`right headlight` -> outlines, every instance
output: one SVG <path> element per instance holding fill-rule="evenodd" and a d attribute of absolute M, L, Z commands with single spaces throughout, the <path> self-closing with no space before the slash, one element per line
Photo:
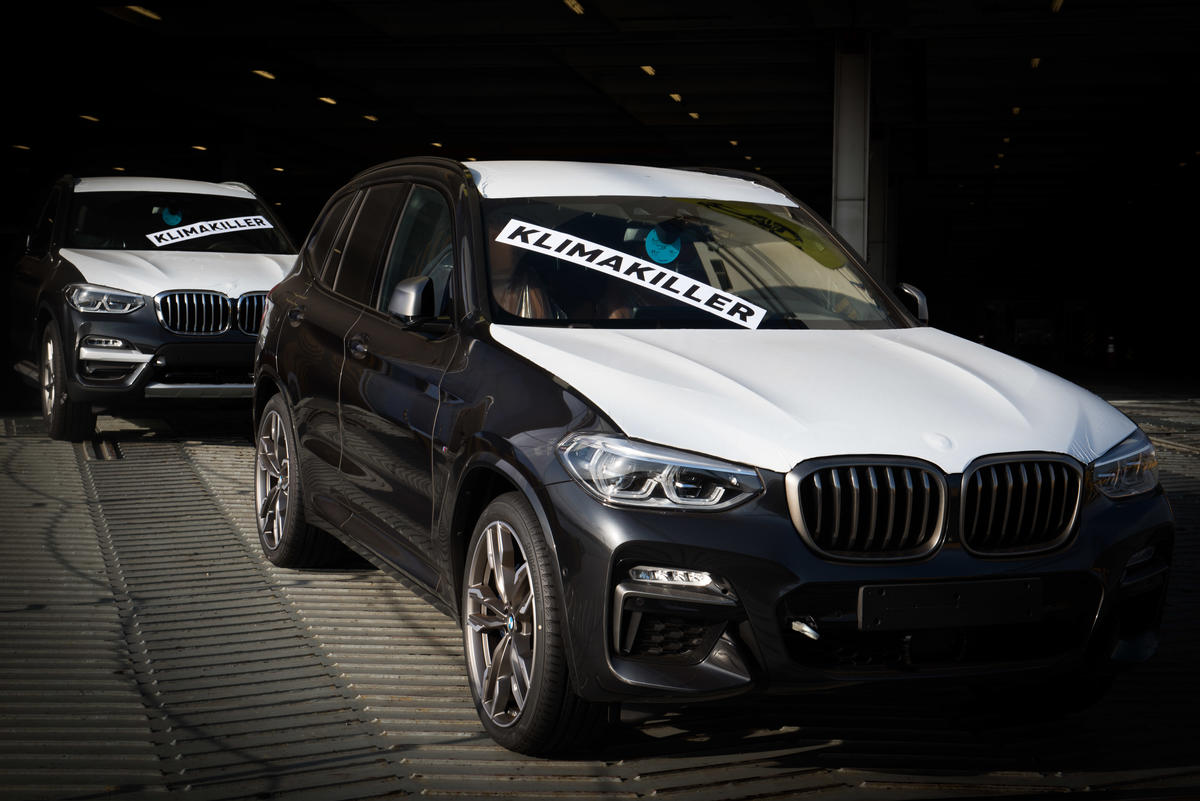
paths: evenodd
<path fill-rule="evenodd" d="M 660 446 L 631 441 L 623 437 L 600 434 L 573 434 L 558 444 L 559 455 L 571 476 L 597 499 L 618 505 L 700 511 L 726 509 L 759 494 L 764 487 L 755 469 Z"/>
<path fill-rule="evenodd" d="M 116 313 L 128 313 L 141 308 L 145 303 L 145 299 L 142 295 L 100 286 L 81 284 L 72 284 L 65 288 L 66 299 L 73 308 L 85 312 Z"/>
<path fill-rule="evenodd" d="M 1104 455 L 1092 463 L 1089 470 L 1090 482 L 1095 489 L 1109 498 L 1124 498 L 1151 491 L 1158 485 L 1158 462 L 1155 449 L 1144 432 L 1138 429 L 1126 439 L 1111 449 Z"/>

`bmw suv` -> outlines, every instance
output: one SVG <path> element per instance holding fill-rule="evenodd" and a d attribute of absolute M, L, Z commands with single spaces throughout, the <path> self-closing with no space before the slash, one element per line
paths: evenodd
<path fill-rule="evenodd" d="M 862 682 L 960 681 L 1064 710 L 1099 698 L 1117 665 L 1145 660 L 1154 653 L 1175 535 L 1172 513 L 1159 484 L 1154 447 L 1134 423 L 1099 398 L 1028 364 L 924 325 L 869 275 L 834 231 L 782 188 L 758 175 L 603 164 L 413 159 L 368 169 L 333 195 L 314 226 L 292 272 L 270 294 L 255 365 L 256 499 L 262 549 L 279 566 L 314 566 L 336 556 L 339 541 L 401 579 L 458 621 L 463 633 L 466 676 L 483 726 L 499 743 L 521 752 L 546 753 L 586 741 L 621 701 L 676 702 Z"/>
<path fill-rule="evenodd" d="M 296 251 L 269 210 L 246 185 L 157 178 L 116 177 L 64 178 L 53 187 L 18 263 L 10 295 L 10 323 L 18 370 L 38 383 L 47 430 L 53 438 L 80 440 L 94 432 L 96 407 L 118 407 L 149 399 L 250 397 L 254 343 L 267 292 L 293 266 Z"/>

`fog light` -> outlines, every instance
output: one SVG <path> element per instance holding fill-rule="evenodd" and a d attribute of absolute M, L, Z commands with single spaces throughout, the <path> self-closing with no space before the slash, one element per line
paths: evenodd
<path fill-rule="evenodd" d="M 97 336 L 86 336 L 82 344 L 86 347 L 111 348 L 124 348 L 128 347 L 124 341 L 113 337 Z"/>
<path fill-rule="evenodd" d="M 706 572 L 681 569 L 639 566 L 630 569 L 629 574 L 633 580 L 680 587 L 705 588 L 713 585 L 712 576 Z"/>

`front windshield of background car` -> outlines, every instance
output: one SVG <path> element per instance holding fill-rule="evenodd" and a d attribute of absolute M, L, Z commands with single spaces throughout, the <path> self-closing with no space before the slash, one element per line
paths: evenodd
<path fill-rule="evenodd" d="M 65 245 L 71 248 L 96 249 L 174 251 L 193 251 L 285 254 L 294 252 L 283 233 L 255 198 L 185 193 L 118 191 L 114 192 L 78 192 L 73 196 Z"/>
<path fill-rule="evenodd" d="M 862 275 L 839 246 L 785 207 L 712 200 L 634 197 L 554 197 L 484 200 L 492 319 L 500 323 L 560 326 L 703 328 L 718 327 L 842 329 L 881 329 L 911 326 L 896 304 Z"/>

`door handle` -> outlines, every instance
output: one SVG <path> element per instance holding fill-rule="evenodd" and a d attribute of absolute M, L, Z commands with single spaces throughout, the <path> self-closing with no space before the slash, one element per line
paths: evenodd
<path fill-rule="evenodd" d="M 368 355 L 369 351 L 365 336 L 361 335 L 357 335 L 348 340 L 349 351 L 351 356 L 356 359 L 363 359 Z"/>
<path fill-rule="evenodd" d="M 294 325 L 297 325 L 304 319 L 306 306 L 299 305 L 301 306 L 294 306 L 287 311 L 287 320 Z"/>

